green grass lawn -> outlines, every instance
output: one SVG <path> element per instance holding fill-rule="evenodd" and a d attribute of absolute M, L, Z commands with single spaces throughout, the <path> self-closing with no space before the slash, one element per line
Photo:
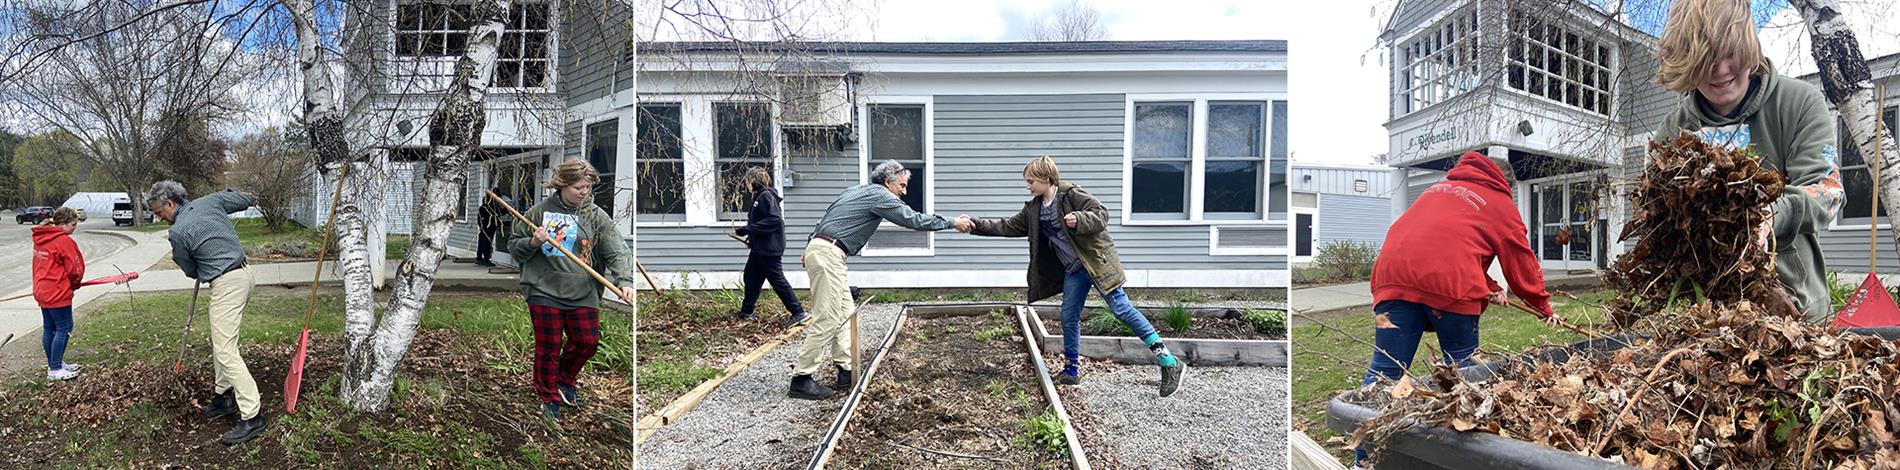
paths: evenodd
<path fill-rule="evenodd" d="M 0 428 L 48 430 L 46 434 L 15 434 L 0 443 L 0 455 L 52 455 L 56 464 L 83 467 L 153 466 L 133 462 L 242 467 L 310 466 L 314 465 L 482 468 L 546 468 L 557 455 L 565 465 L 610 466 L 631 457 L 631 315 L 623 311 L 603 310 L 600 349 L 582 373 L 583 385 L 594 390 L 591 406 L 563 428 L 540 422 L 529 379 L 532 338 L 525 306 L 518 294 L 437 292 L 425 310 L 417 336 L 391 394 L 389 410 L 379 414 L 360 413 L 343 404 L 338 395 L 342 328 L 342 298 L 333 288 L 318 296 L 311 354 L 296 415 L 282 414 L 285 356 L 297 344 L 309 291 L 259 287 L 247 308 L 240 336 L 247 362 L 273 418 L 272 429 L 257 441 L 234 447 L 204 444 L 229 427 L 229 422 L 207 423 L 177 399 L 136 389 L 174 387 L 171 366 L 179 351 L 179 329 L 190 301 L 188 293 L 138 294 L 134 303 L 117 293 L 82 310 L 66 361 L 90 366 L 77 381 L 49 384 L 29 372 L 0 378 Z M 191 331 L 184 376 L 193 395 L 208 386 L 207 293 L 201 293 Z M 114 400 L 127 403 L 120 413 L 94 411 Z M 56 400 L 51 413 L 38 397 Z"/>
<path fill-rule="evenodd" d="M 1337 330 L 1309 322 L 1293 327 L 1292 402 L 1294 407 L 1296 428 L 1303 426 L 1309 437 L 1334 451 L 1336 457 L 1347 459 L 1349 454 L 1327 439 L 1342 436 L 1323 425 L 1326 403 L 1330 398 L 1359 385 L 1365 373 L 1372 351 L 1369 345 L 1373 337 L 1373 317 L 1370 307 L 1339 314 L 1328 314 L 1319 319 Z M 1559 327 L 1547 327 L 1537 318 L 1512 308 L 1493 306 L 1480 319 L 1480 349 L 1474 360 L 1484 362 L 1515 354 L 1533 346 L 1572 343 L 1583 340 L 1582 336 Z M 1559 314 L 1574 324 L 1595 330 L 1594 325 L 1603 319 L 1600 310 L 1585 304 L 1554 296 L 1551 303 Z M 1436 334 L 1427 333 L 1421 340 L 1421 345 L 1410 369 L 1414 374 L 1428 374 L 1436 361 Z M 1588 302 L 1600 304 L 1615 296 L 1610 290 L 1576 293 Z"/>

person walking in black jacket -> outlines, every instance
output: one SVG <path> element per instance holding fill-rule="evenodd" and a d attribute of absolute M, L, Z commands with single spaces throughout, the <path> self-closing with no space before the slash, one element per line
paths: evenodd
<path fill-rule="evenodd" d="M 755 307 L 765 281 L 769 281 L 790 316 L 784 327 L 789 328 L 803 322 L 808 318 L 783 272 L 782 259 L 785 248 L 785 233 L 781 206 L 782 198 L 773 184 L 771 172 L 761 167 L 753 167 L 745 175 L 744 182 L 756 195 L 746 225 L 735 230 L 734 235 L 747 237 L 750 253 L 743 273 L 744 297 L 742 307 L 732 315 L 740 319 L 755 319 Z"/>
<path fill-rule="evenodd" d="M 493 239 L 496 231 L 500 229 L 503 218 L 503 208 L 491 198 L 484 198 L 484 203 L 479 207 L 478 216 L 478 244 L 474 265 L 480 267 L 495 267 L 492 261 Z M 501 195 L 502 190 L 498 185 L 490 191 Z"/>

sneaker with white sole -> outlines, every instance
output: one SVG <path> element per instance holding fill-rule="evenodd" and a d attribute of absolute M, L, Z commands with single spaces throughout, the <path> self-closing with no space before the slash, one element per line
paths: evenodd
<path fill-rule="evenodd" d="M 69 363 L 62 363 L 62 369 L 77 372 L 79 371 L 81 366 L 77 364 Z"/>
<path fill-rule="evenodd" d="M 66 380 L 78 377 L 80 375 L 77 371 L 65 369 L 60 369 L 56 370 L 49 370 L 46 376 L 48 381 L 59 381 Z"/>

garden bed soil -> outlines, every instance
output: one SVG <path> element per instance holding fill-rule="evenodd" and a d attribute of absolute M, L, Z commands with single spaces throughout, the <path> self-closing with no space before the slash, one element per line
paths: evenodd
<path fill-rule="evenodd" d="M 779 302 L 762 299 L 755 309 L 757 317 L 751 320 L 738 320 L 729 315 L 735 308 L 702 294 L 676 290 L 664 296 L 644 294 L 640 296 L 639 325 L 636 336 L 640 353 L 638 361 L 641 368 L 646 368 L 659 361 L 676 360 L 681 356 L 691 354 L 690 362 L 696 366 L 722 370 L 733 362 L 784 332 L 781 325 L 789 316 Z M 649 414 L 660 409 L 698 385 L 694 383 L 677 389 L 641 387 L 640 414 Z"/>
<path fill-rule="evenodd" d="M 507 357 L 451 330 L 420 331 L 402 364 L 401 377 L 413 388 L 407 393 L 393 392 L 388 410 L 375 414 L 350 411 L 335 398 L 343 351 L 336 335 L 312 336 L 297 415 L 285 415 L 282 388 L 294 345 L 245 345 L 243 355 L 259 387 L 271 426 L 253 440 L 233 447 L 219 443 L 219 437 L 235 423 L 235 418 L 208 420 L 199 416 L 213 382 L 205 346 L 195 347 L 180 375 L 173 375 L 170 365 L 136 362 L 118 366 L 96 364 L 76 380 L 47 384 L 28 372 L 6 376 L 6 400 L 0 400 L 0 468 L 41 468 L 61 465 L 166 468 L 187 465 L 206 468 L 280 468 L 325 465 L 343 468 L 372 468 L 388 466 L 465 467 L 575 466 L 618 467 L 631 459 L 630 391 L 623 373 L 589 368 L 580 382 L 590 399 L 586 408 L 570 411 L 558 426 L 542 422 L 525 373 L 505 372 L 487 365 L 493 361 L 526 363 L 527 357 Z M 439 393 L 420 393 L 421 384 L 441 384 Z"/>
<path fill-rule="evenodd" d="M 861 397 L 855 416 L 839 440 L 831 465 L 837 468 L 1063 468 L 1071 466 L 1067 452 L 1033 449 L 1021 443 L 1028 421 L 1039 416 L 1055 420 L 1048 401 L 1043 395 L 1014 316 L 1003 308 L 987 314 L 956 316 L 909 316 Z M 1055 440 L 1062 440 L 1059 421 L 1054 427 Z"/>

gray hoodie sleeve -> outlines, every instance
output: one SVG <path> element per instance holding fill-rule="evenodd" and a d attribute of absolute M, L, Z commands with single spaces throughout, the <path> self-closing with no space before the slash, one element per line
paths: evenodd
<path fill-rule="evenodd" d="M 254 199 L 250 194 L 239 192 L 231 189 L 227 189 L 212 194 L 205 197 L 225 214 L 229 214 L 243 211 L 254 205 Z"/>
<path fill-rule="evenodd" d="M 876 202 L 872 209 L 880 217 L 896 224 L 913 230 L 938 231 L 950 229 L 954 226 L 951 220 L 932 214 L 925 214 L 914 211 L 900 199 L 893 197 L 883 198 Z"/>

